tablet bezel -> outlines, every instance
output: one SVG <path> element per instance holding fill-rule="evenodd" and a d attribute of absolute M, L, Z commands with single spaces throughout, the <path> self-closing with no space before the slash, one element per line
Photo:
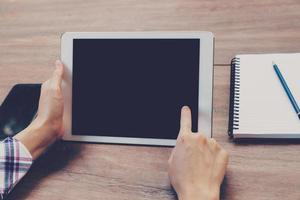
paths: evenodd
<path fill-rule="evenodd" d="M 107 38 L 114 39 L 139 39 L 137 38 L 150 39 L 156 38 L 159 39 L 167 39 L 171 38 L 178 39 L 200 39 L 199 72 L 199 91 L 198 114 L 198 131 L 203 133 L 210 138 L 212 135 L 212 114 L 213 82 L 214 35 L 210 32 L 66 32 L 61 37 L 61 59 L 65 66 L 62 88 L 64 99 L 64 112 L 63 123 L 65 132 L 62 140 L 73 141 L 93 142 L 104 143 L 113 143 L 134 144 L 149 145 L 172 146 L 176 144 L 176 139 L 161 139 L 143 138 L 121 137 L 96 136 L 78 135 L 72 135 L 71 131 L 72 127 L 71 125 L 72 121 L 71 119 L 72 113 L 72 85 L 73 39 L 103 39 Z"/>

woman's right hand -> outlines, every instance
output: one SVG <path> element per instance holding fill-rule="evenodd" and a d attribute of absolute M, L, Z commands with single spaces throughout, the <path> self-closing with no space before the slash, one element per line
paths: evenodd
<path fill-rule="evenodd" d="M 191 128 L 191 110 L 186 106 L 184 106 L 181 111 L 181 117 L 180 130 L 175 148 L 173 150 L 168 162 L 169 164 L 169 170 L 168 170 L 171 183 L 177 193 L 179 200 L 215 200 L 219 199 L 220 189 L 221 184 L 224 177 L 228 161 L 228 154 L 213 138 L 209 139 L 204 135 L 200 133 L 192 133 Z"/>

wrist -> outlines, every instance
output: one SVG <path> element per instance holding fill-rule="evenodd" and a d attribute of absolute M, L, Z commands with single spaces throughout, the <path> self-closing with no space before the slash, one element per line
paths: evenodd
<path fill-rule="evenodd" d="M 15 138 L 21 142 L 27 149 L 30 153 L 33 159 L 34 160 L 40 156 L 47 148 L 49 146 L 57 139 L 57 134 L 52 129 L 47 122 L 41 120 L 37 118 L 28 126 L 28 127 L 16 135 Z"/>
<path fill-rule="evenodd" d="M 206 190 L 200 190 L 193 192 L 192 191 L 188 192 L 183 192 L 178 194 L 178 199 L 181 200 L 219 200 L 219 195 L 220 195 L 219 191 L 221 190 L 214 190 L 208 189 Z"/>

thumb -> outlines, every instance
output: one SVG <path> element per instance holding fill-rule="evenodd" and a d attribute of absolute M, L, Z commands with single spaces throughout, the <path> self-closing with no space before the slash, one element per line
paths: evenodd
<path fill-rule="evenodd" d="M 61 85 L 63 74 L 63 69 L 64 67 L 61 61 L 60 60 L 56 60 L 55 65 L 55 69 L 53 73 L 53 79 L 54 83 L 58 85 L 59 86 Z"/>

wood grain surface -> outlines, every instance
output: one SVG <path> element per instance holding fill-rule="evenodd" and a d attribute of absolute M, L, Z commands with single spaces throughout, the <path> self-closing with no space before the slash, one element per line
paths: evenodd
<path fill-rule="evenodd" d="M 84 1 L 74 0 L 44 0 L 34 1 L 0 0 L 0 102 L 2 102 L 11 87 L 17 83 L 31 83 L 45 81 L 51 74 L 55 60 L 60 56 L 60 35 L 66 31 L 140 31 L 201 30 L 212 31 L 216 36 L 215 52 L 214 99 L 214 120 L 213 135 L 230 153 L 230 161 L 222 189 L 221 198 L 234 200 L 253 199 L 300 199 L 300 143 L 296 141 L 251 141 L 236 143 L 228 139 L 226 134 L 228 121 L 229 83 L 230 68 L 228 64 L 234 55 L 240 53 L 281 52 L 300 52 L 300 0 L 230 0 L 226 1 L 194 0 L 88 0 Z M 66 142 L 59 142 L 37 161 L 30 172 L 15 189 L 8 199 L 15 200 L 42 200 L 107 199 L 111 200 L 128 199 L 176 199 L 175 193 L 170 186 L 167 174 L 167 161 L 172 148 L 123 145 L 89 144 Z"/>

